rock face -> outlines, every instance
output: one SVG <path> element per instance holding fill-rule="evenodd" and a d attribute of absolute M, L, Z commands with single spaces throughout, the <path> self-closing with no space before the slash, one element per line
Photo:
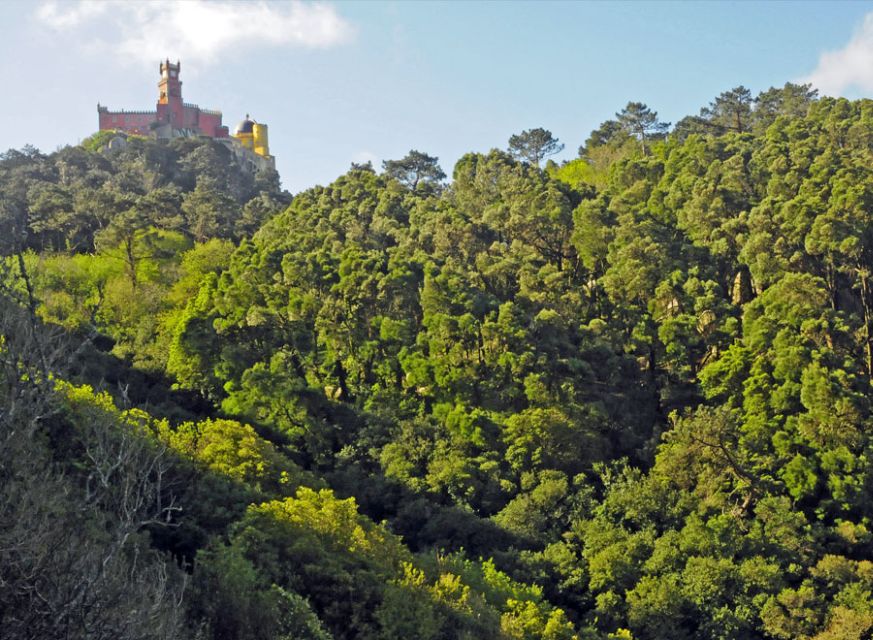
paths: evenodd
<path fill-rule="evenodd" d="M 754 291 L 751 276 L 747 268 L 743 266 L 738 271 L 734 279 L 732 291 L 732 304 L 740 306 L 752 300 L 754 296 Z"/>

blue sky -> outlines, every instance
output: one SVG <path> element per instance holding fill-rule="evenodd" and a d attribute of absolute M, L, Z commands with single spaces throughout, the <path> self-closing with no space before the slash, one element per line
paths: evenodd
<path fill-rule="evenodd" d="M 397 159 L 413 148 L 438 156 L 447 174 L 462 153 L 505 146 L 509 135 L 531 127 L 547 127 L 567 145 L 560 158 L 570 159 L 591 130 L 631 100 L 644 101 L 668 122 L 697 111 L 719 93 L 741 83 L 755 92 L 789 81 L 811 81 L 826 94 L 859 97 L 873 94 L 873 2 L 481 2 L 422 2 L 246 3 L 154 0 L 143 2 L 0 2 L 0 74 L 7 88 L 0 107 L 4 127 L 0 149 L 32 144 L 46 151 L 81 140 L 97 128 L 96 102 L 115 108 L 151 109 L 156 101 L 159 58 L 181 59 L 184 100 L 220 110 L 231 126 L 247 113 L 270 126 L 271 145 L 285 187 L 293 191 L 330 182 L 354 161 Z"/>

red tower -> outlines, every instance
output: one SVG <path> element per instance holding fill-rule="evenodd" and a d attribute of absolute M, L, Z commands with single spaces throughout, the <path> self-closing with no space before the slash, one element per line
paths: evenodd
<path fill-rule="evenodd" d="M 167 123 L 175 128 L 185 126 L 184 117 L 184 108 L 181 90 L 182 83 L 179 78 L 180 62 L 173 64 L 168 60 L 160 63 L 159 99 L 157 105 L 158 122 Z"/>

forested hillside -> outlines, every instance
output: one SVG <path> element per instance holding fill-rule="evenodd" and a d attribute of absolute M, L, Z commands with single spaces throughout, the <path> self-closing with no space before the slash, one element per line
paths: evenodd
<path fill-rule="evenodd" d="M 207 140 L 94 139 L 45 155 L 29 148 L 0 155 L 1 334 L 0 353 L 0 636 L 13 638 L 396 639 L 776 639 L 861 640 L 873 634 L 873 438 L 870 400 L 873 369 L 873 101 L 820 98 L 807 86 L 789 85 L 754 96 L 739 86 L 671 127 L 643 103 L 630 103 L 581 142 L 578 159 L 558 164 L 547 159 L 563 146 L 542 128 L 513 135 L 508 150 L 465 154 L 447 177 L 434 157 L 415 151 L 376 170 L 368 164 L 290 198 L 274 174 L 247 179 L 222 147 Z"/>

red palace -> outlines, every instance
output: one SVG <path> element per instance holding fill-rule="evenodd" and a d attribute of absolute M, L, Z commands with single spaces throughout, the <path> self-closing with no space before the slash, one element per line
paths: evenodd
<path fill-rule="evenodd" d="M 173 64 L 168 60 L 160 63 L 159 99 L 155 111 L 112 111 L 98 103 L 99 130 L 118 130 L 144 136 L 151 135 L 162 138 L 203 135 L 215 138 L 227 138 L 229 134 L 228 128 L 222 124 L 222 115 L 220 111 L 202 109 L 196 105 L 184 103 L 182 97 L 182 83 L 179 78 L 180 62 Z"/>

